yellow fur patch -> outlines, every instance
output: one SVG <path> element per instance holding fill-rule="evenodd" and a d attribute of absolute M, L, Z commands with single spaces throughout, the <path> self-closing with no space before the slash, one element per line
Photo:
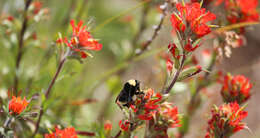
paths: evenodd
<path fill-rule="evenodd" d="M 128 83 L 133 86 L 136 86 L 136 81 L 134 80 L 129 80 Z"/>

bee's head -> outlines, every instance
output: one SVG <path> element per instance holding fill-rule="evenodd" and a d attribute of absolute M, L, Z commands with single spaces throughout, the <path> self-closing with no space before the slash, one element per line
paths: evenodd
<path fill-rule="evenodd" d="M 129 87 L 136 88 L 136 90 L 140 90 L 140 81 L 132 79 L 130 80 L 128 80 L 127 83 L 126 82 L 124 87 L 127 88 L 131 88 Z"/>

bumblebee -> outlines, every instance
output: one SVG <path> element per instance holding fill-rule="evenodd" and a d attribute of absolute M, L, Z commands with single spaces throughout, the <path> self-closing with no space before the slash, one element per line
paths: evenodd
<path fill-rule="evenodd" d="M 121 109 L 122 109 L 121 105 L 125 106 L 129 108 L 132 102 L 133 102 L 133 98 L 135 95 L 144 94 L 140 89 L 140 81 L 136 80 L 130 80 L 125 83 L 123 88 L 117 97 L 115 102 L 116 102 Z"/>

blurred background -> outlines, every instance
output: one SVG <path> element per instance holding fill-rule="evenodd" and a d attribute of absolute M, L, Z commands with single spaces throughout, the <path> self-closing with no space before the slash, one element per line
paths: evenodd
<path fill-rule="evenodd" d="M 155 29 L 161 21 L 162 15 L 162 11 L 158 8 L 165 1 L 161 0 L 155 0 L 149 3 L 139 0 L 36 0 L 42 2 L 41 9 L 44 13 L 29 20 L 27 32 L 24 34 L 27 38 L 24 44 L 24 53 L 19 71 L 15 70 L 15 61 L 17 53 L 17 46 L 18 40 L 17 35 L 21 27 L 24 4 L 23 0 L 0 0 L 0 7 L 1 17 L 12 15 L 15 18 L 12 25 L 0 28 L 0 89 L 1 105 L 7 98 L 7 90 L 13 86 L 15 74 L 19 75 L 19 83 L 18 88 L 23 91 L 21 95 L 29 97 L 36 93 L 43 93 L 47 88 L 57 68 L 57 55 L 58 51 L 55 42 L 58 37 L 58 32 L 65 36 L 71 34 L 70 20 L 73 19 L 77 22 L 83 20 L 91 33 L 103 45 L 103 49 L 98 52 L 91 52 L 93 58 L 88 57 L 83 63 L 73 59 L 66 62 L 64 67 L 52 91 L 50 100 L 48 100 L 47 111 L 42 120 L 40 132 L 47 132 L 46 128 L 53 129 L 55 124 L 59 124 L 63 126 L 73 126 L 78 130 L 96 132 L 98 137 L 102 137 L 100 132 L 105 121 L 109 120 L 113 123 L 112 135 L 114 136 L 119 129 L 118 122 L 122 119 L 123 115 L 115 103 L 115 100 L 125 82 L 130 79 L 135 79 L 140 80 L 142 89 L 151 88 L 158 92 L 162 90 L 166 79 L 167 74 L 165 62 L 161 56 L 168 44 L 173 41 L 171 33 L 171 24 L 168 16 L 166 16 L 158 35 L 145 52 L 139 56 L 133 56 L 138 48 L 145 44 L 152 36 Z M 249 114 L 245 121 L 253 133 L 244 130 L 239 132 L 232 137 L 241 138 L 256 138 L 260 137 L 260 108 L 258 107 L 260 95 L 257 90 L 259 89 L 260 75 L 259 71 L 260 67 L 260 40 L 259 38 L 260 26 L 257 25 L 252 27 L 248 27 L 246 35 L 247 41 L 246 45 L 232 50 L 232 54 L 230 58 L 225 57 L 217 63 L 214 69 L 219 69 L 226 72 L 230 72 L 235 75 L 242 74 L 249 78 L 253 85 L 252 92 L 253 94 L 246 108 Z M 204 137 L 207 125 L 207 121 L 210 116 L 210 109 L 213 104 L 219 105 L 223 102 L 220 96 L 221 85 L 215 84 L 206 89 L 209 96 L 203 96 L 203 102 L 198 110 L 192 118 L 191 127 L 186 137 L 189 138 L 197 138 Z M 179 82 L 175 87 L 171 93 L 170 101 L 177 105 L 181 113 L 185 112 L 185 108 L 189 100 L 189 86 L 185 83 Z M 201 53 L 204 49 L 214 49 L 210 42 L 200 47 L 195 53 L 201 66 L 205 66 L 204 58 Z M 32 102 L 30 105 L 32 110 L 39 111 L 40 99 Z M 34 129 L 32 124 L 27 124 L 26 127 L 18 126 L 25 133 L 31 133 L 27 130 Z M 140 133 L 135 135 L 142 136 L 142 130 Z M 0 23 L 3 23 L 3 18 L 1 18 Z"/>

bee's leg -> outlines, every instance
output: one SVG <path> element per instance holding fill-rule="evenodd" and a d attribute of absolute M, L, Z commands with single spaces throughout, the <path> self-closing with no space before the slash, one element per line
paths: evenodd
<path fill-rule="evenodd" d="M 128 117 L 127 116 L 127 113 L 123 107 L 124 106 L 126 106 L 126 104 L 125 104 L 122 106 L 120 102 L 117 100 L 116 103 L 122 112 L 123 112 L 124 116 Z"/>
<path fill-rule="evenodd" d="M 118 100 L 115 101 L 115 102 L 118 106 L 120 109 L 121 110 L 123 111 L 123 107 L 122 106 Z"/>
<path fill-rule="evenodd" d="M 125 104 L 124 103 L 122 107 L 122 105 L 119 101 L 119 96 L 118 96 L 115 101 L 115 102 L 118 106 L 125 116 L 127 116 L 127 114 L 123 107 L 123 106 L 127 105 Z"/>
<path fill-rule="evenodd" d="M 123 108 L 119 101 L 119 94 L 116 98 L 115 102 L 118 106 L 120 109 L 121 110 L 123 111 Z"/>

